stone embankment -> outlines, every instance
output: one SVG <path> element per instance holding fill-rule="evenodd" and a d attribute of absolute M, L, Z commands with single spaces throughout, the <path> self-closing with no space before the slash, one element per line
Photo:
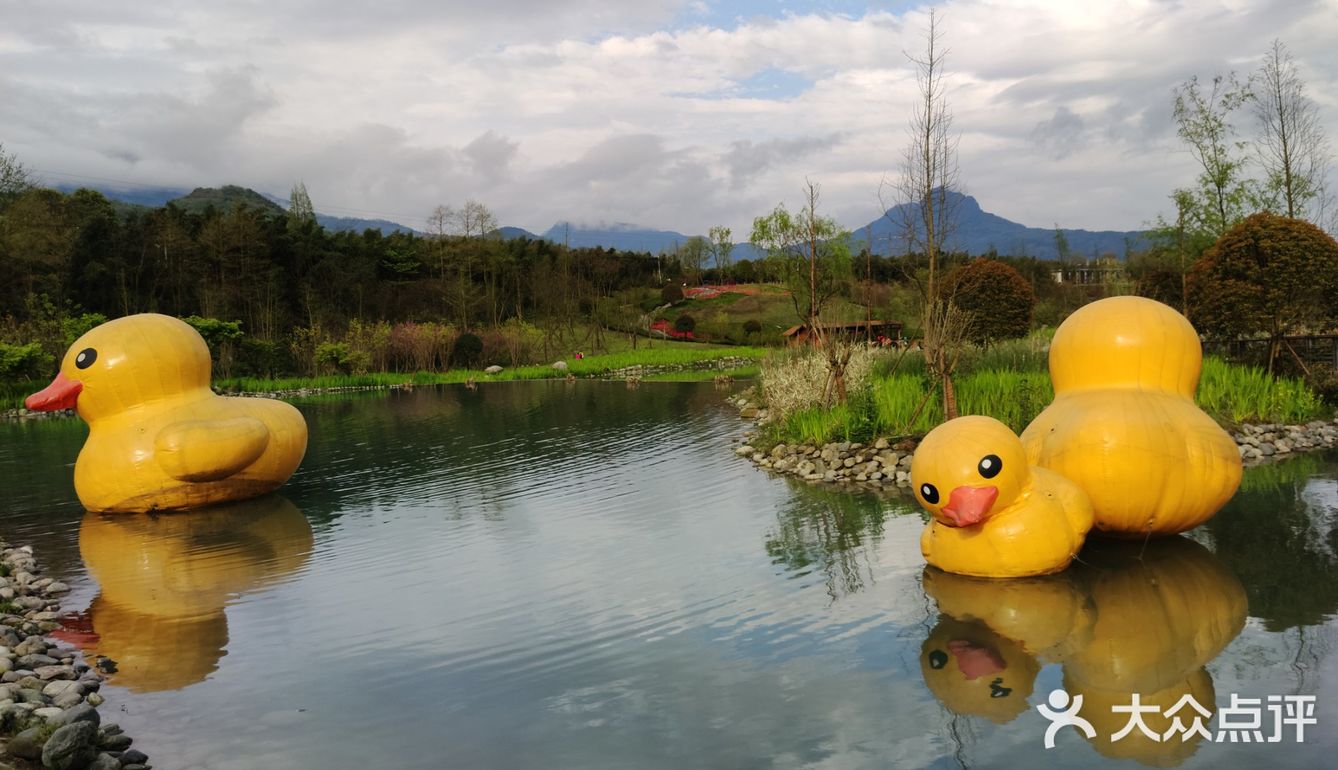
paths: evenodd
<path fill-rule="evenodd" d="M 754 445 L 761 437 L 757 430 L 744 432 L 741 445 L 735 448 L 736 454 L 771 472 L 795 476 L 806 481 L 842 484 L 854 484 L 909 493 L 910 481 L 909 471 L 917 440 L 913 438 L 888 439 L 879 438 L 868 444 L 856 442 L 836 442 L 819 445 L 800 444 Z M 1299 453 L 1338 447 L 1338 419 L 1327 421 L 1314 421 L 1300 425 L 1264 424 L 1244 424 L 1231 432 L 1245 465 L 1250 466 L 1269 462 Z M 730 403 L 740 410 L 740 415 L 759 424 L 767 421 L 767 411 L 746 394 L 730 397 Z"/>
<path fill-rule="evenodd" d="M 655 365 L 636 365 L 613 370 L 599 376 L 606 379 L 621 380 L 632 378 L 641 378 L 658 374 L 688 371 L 726 371 L 732 369 L 743 368 L 757 365 L 757 361 L 751 358 L 731 356 L 685 364 Z"/>
<path fill-rule="evenodd" d="M 103 722 L 97 708 L 104 702 L 99 690 L 104 676 L 84 662 L 77 651 L 47 636 L 61 626 L 57 620 L 62 596 L 69 591 L 69 586 L 42 575 L 30 547 L 12 548 L 0 543 L 0 763 L 0 768 L 50 768 L 56 770 L 148 770 L 147 756 L 131 747 L 132 740 L 117 725 Z M 98 668 L 114 672 L 115 662 L 99 658 Z"/>

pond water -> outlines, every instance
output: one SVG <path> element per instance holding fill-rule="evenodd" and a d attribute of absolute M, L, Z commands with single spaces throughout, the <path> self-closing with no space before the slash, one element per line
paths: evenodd
<path fill-rule="evenodd" d="M 1334 612 L 1338 607 L 1338 462 L 1312 455 L 1248 473 L 1242 491 L 1217 518 L 1190 536 L 1146 545 L 1093 542 L 1073 569 L 1051 579 L 994 583 L 926 572 L 916 544 L 923 519 L 908 503 L 769 477 L 729 451 L 744 426 L 711 384 L 517 382 L 304 400 L 312 438 L 306 461 L 280 495 L 204 515 L 106 518 L 84 514 L 74 498 L 70 473 L 85 431 L 75 419 L 0 424 L 0 535 L 35 547 L 46 572 L 72 584 L 66 640 L 117 660 L 121 671 L 104 686 L 104 720 L 119 722 L 158 768 L 800 768 L 1135 766 L 1323 767 L 1338 749 Z M 1186 695 L 1210 707 L 1242 698 L 1315 694 L 1317 726 L 1263 745 L 1108 737 L 1128 721 L 1109 712 L 1135 692 L 1166 709 Z M 1068 727 L 1044 750 L 1047 721 L 1035 708 L 1058 687 L 1086 699 L 1082 712 L 1099 734 L 1090 742 Z"/>

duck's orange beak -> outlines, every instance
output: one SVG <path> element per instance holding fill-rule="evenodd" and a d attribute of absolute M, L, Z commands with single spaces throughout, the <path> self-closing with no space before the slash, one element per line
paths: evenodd
<path fill-rule="evenodd" d="M 51 411 L 74 408 L 82 388 L 82 382 L 67 379 L 63 373 L 58 373 L 52 383 L 42 390 L 27 397 L 24 404 L 27 409 L 37 411 Z"/>
<path fill-rule="evenodd" d="M 982 522 L 999 495 L 998 487 L 991 486 L 981 487 L 961 486 L 951 491 L 948 504 L 942 508 L 942 512 L 949 520 L 945 524 L 956 527 L 972 526 Z"/>

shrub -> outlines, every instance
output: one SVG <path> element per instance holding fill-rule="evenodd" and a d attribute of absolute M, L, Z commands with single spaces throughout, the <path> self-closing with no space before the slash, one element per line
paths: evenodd
<path fill-rule="evenodd" d="M 817 406 L 824 406 L 824 399 L 828 397 L 829 368 L 826 357 L 821 350 L 807 347 L 796 350 L 774 353 L 762 362 L 762 396 L 774 418 L 783 419 L 800 410 Z M 857 346 L 853 351 L 845 373 L 847 393 L 857 394 L 865 385 L 878 352 L 865 346 Z"/>
<path fill-rule="evenodd" d="M 746 335 L 756 335 L 761 333 L 762 329 L 761 323 L 755 319 L 749 319 L 743 323 L 743 330 Z"/>
<path fill-rule="evenodd" d="M 241 321 L 224 321 L 220 319 L 203 317 L 193 315 L 182 319 L 199 333 L 209 347 L 215 374 L 225 378 L 231 376 L 236 344 L 244 335 Z"/>
<path fill-rule="evenodd" d="M 32 342 L 21 345 L 0 344 L 0 380 L 17 380 L 40 379 L 48 376 L 55 363 L 54 357 L 44 351 L 39 343 Z"/>
<path fill-rule="evenodd" d="M 274 377 L 290 371 L 295 367 L 290 351 L 278 342 L 246 337 L 241 340 L 235 363 L 239 376 Z"/>
<path fill-rule="evenodd" d="M 1193 264 L 1188 277 L 1191 320 L 1200 331 L 1220 339 L 1266 332 L 1276 339 L 1284 335 L 1320 331 L 1338 323 L 1338 242 L 1310 223 L 1264 212 L 1252 215 L 1228 231 Z M 1275 344 L 1269 362 L 1271 366 L 1278 348 Z"/>
<path fill-rule="evenodd" d="M 451 355 L 453 365 L 458 367 L 469 368 L 476 366 L 482 355 L 484 347 L 480 337 L 470 332 L 464 332 L 457 337 Z"/>
<path fill-rule="evenodd" d="M 952 269 L 944 279 L 940 292 L 961 310 L 971 315 L 966 338 L 983 346 L 995 340 L 1023 337 L 1030 331 L 1035 300 L 1032 284 L 1010 265 L 993 259 L 981 258 Z"/>
<path fill-rule="evenodd" d="M 352 349 L 346 342 L 326 342 L 318 345 L 316 349 L 316 362 L 322 374 L 366 374 L 370 367 L 370 359 L 366 352 Z"/>
<path fill-rule="evenodd" d="M 695 319 L 691 315 L 683 314 L 678 317 L 674 324 L 675 330 L 679 332 L 691 332 L 695 329 L 696 325 Z"/>
<path fill-rule="evenodd" d="M 673 304 L 681 301 L 685 298 L 681 287 L 675 283 L 668 283 L 661 290 L 661 296 L 662 304 Z"/>

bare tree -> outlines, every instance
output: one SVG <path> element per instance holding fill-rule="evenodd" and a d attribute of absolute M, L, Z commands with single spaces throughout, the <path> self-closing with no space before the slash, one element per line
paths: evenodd
<path fill-rule="evenodd" d="M 315 222 L 316 218 L 312 201 L 303 181 L 298 181 L 291 189 L 288 213 L 289 221 L 300 224 Z"/>
<path fill-rule="evenodd" d="M 19 161 L 16 155 L 5 153 L 3 144 L 0 144 L 0 201 L 9 198 L 16 197 L 34 187 L 36 183 L 31 171 Z"/>
<path fill-rule="evenodd" d="M 960 182 L 957 161 L 958 136 L 953 129 L 953 116 L 947 105 L 944 80 L 947 51 L 943 44 L 943 33 L 935 10 L 931 8 L 924 50 L 919 56 L 906 54 L 915 67 L 919 95 L 908 128 L 908 142 L 902 159 L 900 180 L 895 184 L 898 218 L 908 251 L 924 253 L 928 267 L 927 279 L 922 286 L 922 324 L 927 371 L 942 384 L 945 415 L 949 420 L 957 416 L 956 398 L 951 377 L 956 355 L 942 346 L 952 344 L 960 337 L 935 327 L 955 317 L 939 306 L 938 277 L 943 246 L 954 230 L 956 192 Z"/>
<path fill-rule="evenodd" d="M 1321 217 L 1326 202 L 1318 200 L 1322 192 L 1329 159 L 1329 148 L 1321 123 L 1317 105 L 1305 95 L 1305 88 L 1290 53 L 1280 40 L 1275 39 L 1258 74 L 1252 102 L 1261 133 L 1255 148 L 1258 159 L 1264 170 L 1268 189 L 1278 197 L 1289 218 L 1306 218 L 1306 213 Z"/>

